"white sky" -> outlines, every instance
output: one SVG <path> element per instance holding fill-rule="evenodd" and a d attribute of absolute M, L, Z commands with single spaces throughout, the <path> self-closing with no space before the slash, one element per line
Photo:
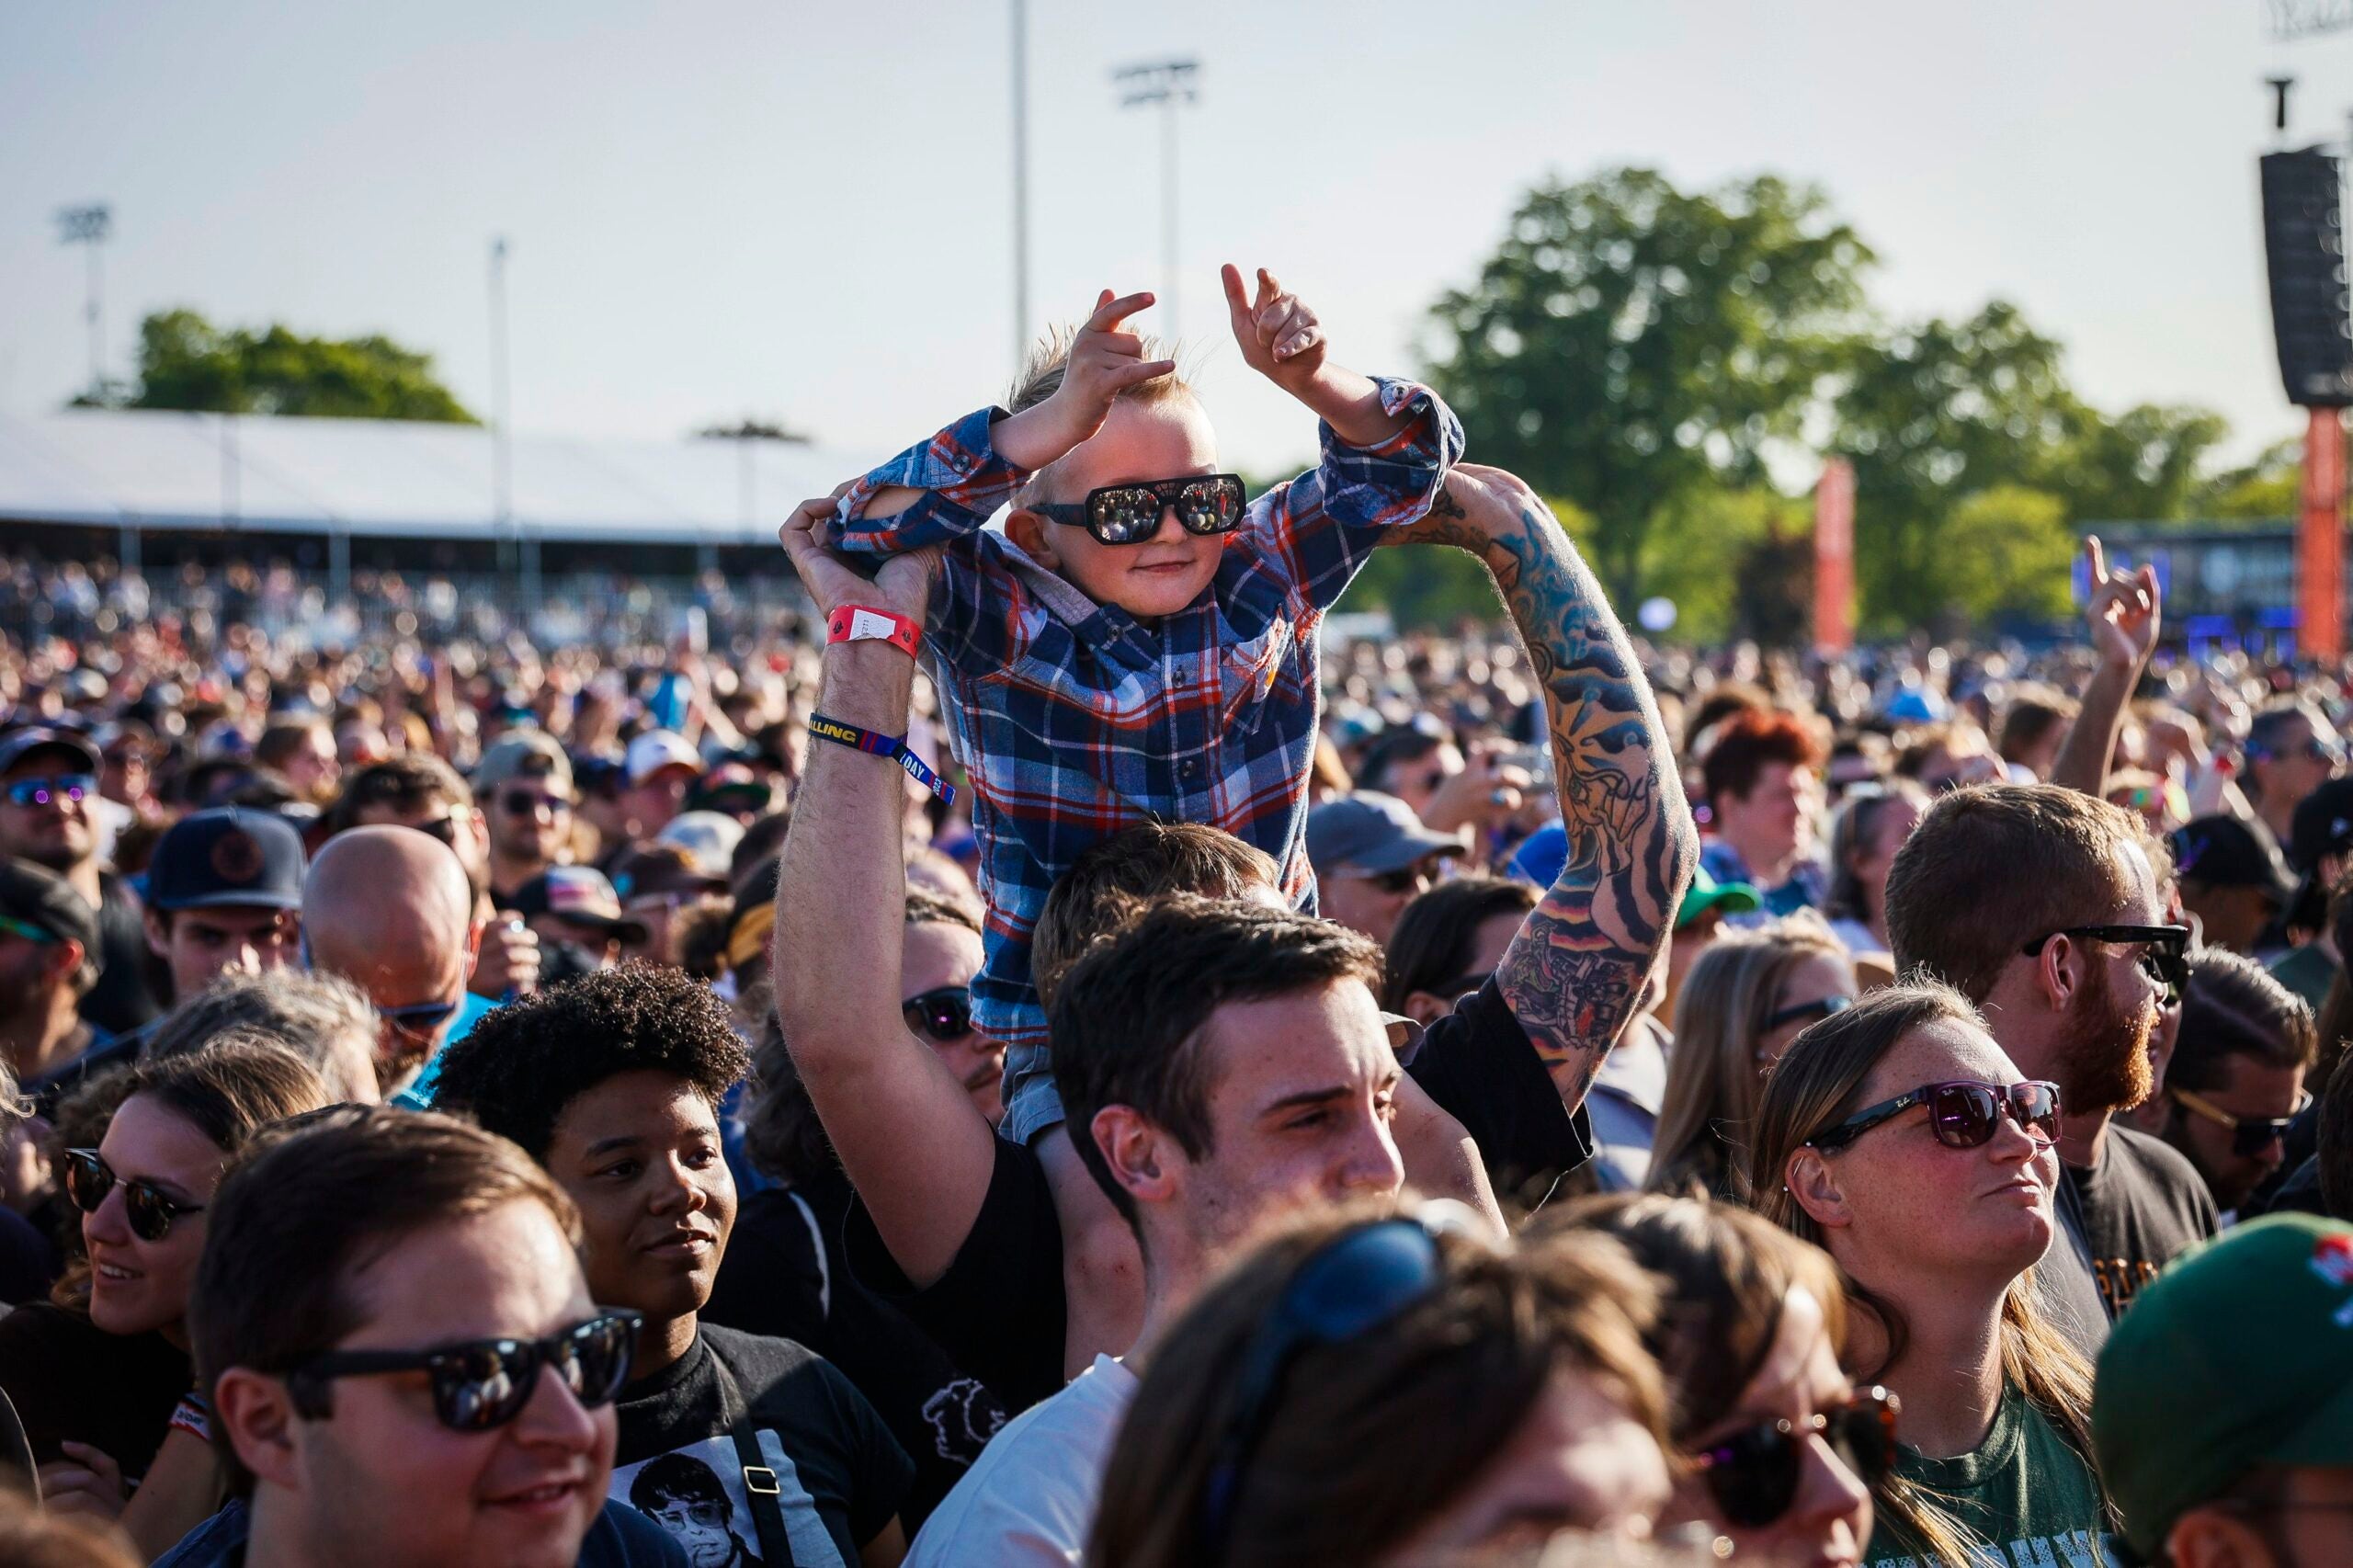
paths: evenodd
<path fill-rule="evenodd" d="M 0 409 L 53 407 L 85 381 L 82 256 L 56 244 L 54 208 L 106 199 L 117 217 L 106 260 L 110 367 L 127 373 L 138 317 L 168 305 L 339 335 L 377 329 L 430 353 L 464 402 L 488 412 L 486 244 L 510 238 L 514 423 L 532 433 L 665 437 L 750 412 L 876 457 L 995 397 L 1008 375 L 1012 341 L 1007 4 L 732 0 L 0 1 Z M 2095 402 L 2198 401 L 2229 416 L 2241 451 L 2300 427 L 2279 390 L 2263 288 L 2253 156 L 2269 143 L 2265 74 L 2297 72 L 2300 141 L 2341 137 L 2353 97 L 2353 34 L 2279 47 L 2268 41 L 2261 0 L 1452 0 L 1030 2 L 1032 301 L 1039 317 L 1083 314 L 1097 287 L 1162 287 L 1155 111 L 1118 109 L 1109 68 L 1178 53 L 1201 60 L 1202 97 L 1182 125 L 1183 317 L 1231 462 L 1269 469 L 1310 451 L 1307 417 L 1241 369 L 1224 332 L 1215 265 L 1266 261 L 1319 307 L 1341 358 L 1366 369 L 1402 369 L 1430 299 L 1472 276 L 1529 180 L 1641 162 L 1691 186 L 1766 169 L 1820 183 L 1884 259 L 1872 291 L 1891 312 L 1963 313 L 2000 292 L 2069 347 L 2074 382 Z"/>

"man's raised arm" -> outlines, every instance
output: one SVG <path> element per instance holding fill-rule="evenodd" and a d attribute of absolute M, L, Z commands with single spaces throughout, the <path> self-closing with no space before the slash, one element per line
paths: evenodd
<path fill-rule="evenodd" d="M 1594 577 L 1543 501 L 1513 474 L 1468 463 L 1450 473 L 1428 519 L 1410 532 L 1412 540 L 1464 547 L 1487 562 L 1541 685 L 1568 854 L 1564 869 L 1523 926 L 1497 973 L 1499 988 L 1570 1109 L 1580 1105 L 1602 1061 L 1630 1022 L 1698 859 L 1699 836 L 1677 775 L 1670 743 L 1631 645 Z"/>
<path fill-rule="evenodd" d="M 902 838 L 905 778 L 892 759 L 813 737 L 781 860 L 771 962 L 777 1009 L 785 1041 L 844 1167 L 900 1270 L 919 1289 L 944 1274 L 979 1214 L 994 1170 L 994 1133 L 954 1076 L 904 1024 L 900 990 L 905 895 Z M 919 621 L 928 597 L 936 551 L 894 557 L 869 582 L 817 544 L 816 530 L 831 502 L 812 502 L 797 512 L 783 537 L 823 620 L 845 602 L 892 609 Z M 817 713 L 846 725 L 894 737 L 906 733 L 915 663 L 887 641 L 861 641 L 826 646 Z"/>

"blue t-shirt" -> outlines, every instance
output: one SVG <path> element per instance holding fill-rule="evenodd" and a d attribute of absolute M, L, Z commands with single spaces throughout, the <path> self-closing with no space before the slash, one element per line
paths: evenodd
<path fill-rule="evenodd" d="M 430 1110 L 443 1053 L 452 1045 L 466 1037 L 482 1018 L 501 1004 L 469 991 L 464 994 L 462 1004 L 449 1030 L 411 1085 L 389 1096 L 389 1103 L 404 1109 Z"/>
<path fill-rule="evenodd" d="M 632 1506 L 608 1500 L 583 1540 L 576 1568 L 688 1568 L 688 1560 L 672 1535 Z M 251 1524 L 247 1506 L 242 1499 L 233 1499 L 217 1513 L 198 1526 L 153 1563 L 153 1568 L 244 1568 Z"/>

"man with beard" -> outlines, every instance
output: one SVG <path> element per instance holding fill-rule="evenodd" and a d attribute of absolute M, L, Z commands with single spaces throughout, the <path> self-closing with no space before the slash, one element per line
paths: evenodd
<path fill-rule="evenodd" d="M 455 852 L 428 835 L 405 827 L 380 825 L 355 828 L 332 837 L 313 863 L 302 888 L 303 929 L 312 968 L 346 976 L 368 994 L 381 1017 L 377 1075 L 387 1098 L 407 1086 L 446 1037 L 461 1009 L 483 932 L 466 870 Z"/>
<path fill-rule="evenodd" d="M 62 731 L 28 727 L 0 738 L 0 854 L 33 861 L 63 877 L 99 915 L 98 981 L 81 999 L 81 1015 L 109 1034 L 123 1034 L 149 1021 L 161 1010 L 143 976 L 147 943 L 138 902 L 112 873 L 101 869 L 97 820 L 100 754 L 82 735 Z"/>
<path fill-rule="evenodd" d="M 2089 795 L 2051 785 L 1997 785 L 1955 791 L 1934 803 L 1895 858 L 1885 892 L 1889 937 L 1899 972 L 1922 966 L 1962 991 L 1984 1014 L 1998 1041 L 2029 1078 L 2056 1082 L 2063 1111 L 2059 1208 L 2066 1225 L 2045 1262 L 2046 1273 L 2073 1275 L 2065 1255 L 2079 1245 L 2111 1320 L 2175 1254 L 2217 1231 L 2217 1210 L 2195 1167 L 2161 1141 L 2110 1122 L 2113 1113 L 2146 1100 L 2154 1086 L 2150 1045 L 2163 995 L 2185 981 L 2187 928 L 2164 923 L 2153 858 L 2133 816 Z M 2085 1314 L 2062 1312 L 2080 1341 Z"/>

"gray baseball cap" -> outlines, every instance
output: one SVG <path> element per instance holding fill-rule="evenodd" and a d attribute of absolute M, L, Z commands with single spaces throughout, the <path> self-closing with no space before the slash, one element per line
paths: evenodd
<path fill-rule="evenodd" d="M 1407 868 L 1436 854 L 1461 855 L 1470 847 L 1468 832 L 1448 835 L 1429 831 L 1404 801 L 1379 791 L 1363 790 L 1323 802 L 1309 812 L 1306 824 L 1306 844 L 1311 861 L 1319 876 L 1347 870 L 1376 874 Z"/>

